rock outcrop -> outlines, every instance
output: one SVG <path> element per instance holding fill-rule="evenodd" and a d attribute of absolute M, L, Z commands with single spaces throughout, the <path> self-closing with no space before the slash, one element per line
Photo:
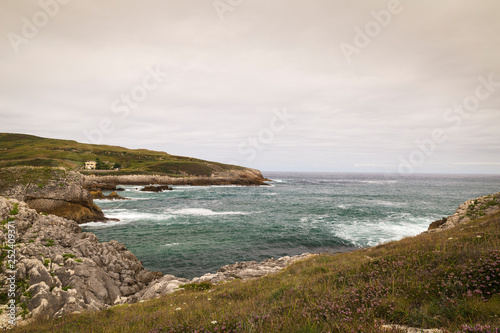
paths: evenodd
<path fill-rule="evenodd" d="M 93 199 L 90 193 L 83 188 L 83 176 L 77 172 L 67 171 L 61 168 L 12 167 L 14 168 L 4 168 L 0 170 L 0 195 L 6 197 L 13 198 L 27 203 L 29 207 L 41 212 L 52 214 L 70 219 L 80 223 L 84 223 L 94 221 L 106 221 L 103 212 L 93 203 Z"/>
<path fill-rule="evenodd" d="M 129 200 L 119 195 L 118 195 L 116 191 L 111 192 L 109 195 L 105 195 L 99 190 L 95 191 L 90 191 L 91 196 L 92 194 L 93 199 L 108 200 Z"/>
<path fill-rule="evenodd" d="M 7 244 L 10 229 L 14 230 L 16 255 L 15 276 L 16 286 L 16 301 L 18 306 L 25 307 L 33 317 L 52 318 L 75 312 L 103 309 L 115 304 L 124 303 L 128 297 L 142 290 L 155 279 L 162 277 L 161 273 L 147 271 L 138 259 L 121 244 L 115 241 L 100 243 L 93 233 L 83 233 L 76 222 L 52 215 L 43 215 L 28 207 L 26 203 L 0 197 L 0 220 L 2 225 L 0 229 L 0 241 L 3 245 Z M 9 262 L 3 259 L 0 280 L 5 282 L 9 276 Z M 0 288 L 1 300 L 6 300 L 7 284 Z M 18 313 L 22 313 L 23 309 L 18 309 Z"/>
<path fill-rule="evenodd" d="M 153 185 L 148 185 L 141 189 L 140 191 L 147 192 L 157 192 L 155 193 L 166 191 L 170 191 L 174 189 L 168 185 L 155 186 Z"/>
<path fill-rule="evenodd" d="M 217 284 L 237 279 L 245 280 L 250 279 L 257 278 L 276 273 L 280 271 L 289 265 L 297 261 L 306 259 L 312 256 L 312 254 L 304 254 L 292 257 L 288 256 L 277 259 L 268 259 L 259 263 L 255 261 L 237 263 L 221 267 L 219 271 L 213 274 L 209 273 L 197 278 L 191 280 L 183 279 L 170 275 L 166 275 L 160 279 L 153 282 L 146 288 L 128 299 L 130 303 L 148 300 L 175 292 L 180 287 L 185 284 L 207 282 L 213 284 Z"/>
<path fill-rule="evenodd" d="M 101 189 L 116 188 L 117 184 L 128 185 L 143 185 L 147 184 L 170 185 L 187 185 L 196 186 L 219 185 L 242 185 L 246 186 L 261 185 L 267 185 L 264 178 L 259 170 L 245 168 L 243 169 L 228 170 L 216 173 L 208 177 L 200 176 L 196 176 L 174 177 L 158 175 L 128 175 L 108 176 L 86 175 L 84 186 L 88 189 Z"/>
<path fill-rule="evenodd" d="M 497 193 L 469 200 L 459 206 L 455 213 L 450 216 L 434 222 L 429 226 L 428 232 L 433 232 L 452 228 L 461 224 L 467 223 L 474 219 L 494 214 L 500 211 L 500 192 Z"/>
<path fill-rule="evenodd" d="M 213 284 L 236 279 L 240 279 L 244 280 L 248 279 L 257 278 L 276 273 L 285 268 L 289 265 L 297 261 L 303 260 L 311 257 L 314 254 L 305 253 L 305 254 L 294 256 L 287 256 L 276 259 L 273 258 L 267 259 L 259 263 L 255 261 L 237 263 L 224 266 L 215 274 L 207 274 L 201 277 L 192 280 L 193 283 L 209 282 Z"/>

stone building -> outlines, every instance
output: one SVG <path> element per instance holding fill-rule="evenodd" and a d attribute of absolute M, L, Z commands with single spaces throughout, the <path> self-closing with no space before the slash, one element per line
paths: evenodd
<path fill-rule="evenodd" d="M 85 169 L 90 170 L 95 170 L 97 165 L 96 161 L 88 161 L 86 162 L 85 163 Z"/>

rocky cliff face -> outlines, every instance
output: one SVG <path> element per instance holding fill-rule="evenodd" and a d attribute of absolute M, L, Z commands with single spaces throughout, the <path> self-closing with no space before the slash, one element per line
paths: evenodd
<path fill-rule="evenodd" d="M 130 175 L 108 176 L 101 176 L 91 175 L 85 176 L 84 187 L 88 189 L 108 189 L 119 184 L 128 185 L 146 185 L 150 184 L 169 185 L 190 185 L 195 186 L 218 185 L 244 185 L 248 186 L 255 185 L 266 185 L 264 181 L 266 181 L 259 170 L 251 169 L 243 169 L 239 170 L 229 170 L 216 173 L 209 177 L 173 177 L 158 175 Z"/>
<path fill-rule="evenodd" d="M 93 202 L 92 196 L 88 191 L 83 188 L 84 181 L 83 176 L 76 172 L 67 171 L 63 169 L 53 168 L 15 167 L 17 168 L 5 168 L 0 170 L 0 195 L 6 197 L 13 198 L 27 203 L 29 207 L 35 209 L 39 212 L 43 212 L 67 218 L 75 221 L 79 223 L 84 223 L 92 221 L 107 221 L 103 213 Z"/>
<path fill-rule="evenodd" d="M 96 236 L 90 233 L 83 233 L 76 222 L 52 215 L 41 215 L 36 210 L 30 209 L 26 203 L 0 197 L 0 220 L 2 225 L 0 229 L 0 242 L 3 244 L 0 281 L 7 281 L 11 276 L 9 270 L 15 270 L 15 297 L 18 308 L 18 314 L 25 312 L 35 317 L 51 318 L 74 312 L 103 309 L 111 305 L 123 303 L 130 296 L 145 288 L 153 279 L 161 277 L 161 273 L 150 272 L 144 269 L 141 262 L 121 244 L 114 241 L 103 243 L 98 242 Z M 6 257 L 9 234 L 15 235 L 16 267 L 11 267 Z M 4 284 L 0 290 L 1 300 L 5 303 L 8 299 L 9 284 Z"/>
<path fill-rule="evenodd" d="M 430 225 L 428 231 L 433 232 L 448 229 L 461 224 L 467 223 L 474 219 L 494 214 L 500 211 L 500 191 L 498 193 L 469 200 L 459 206 L 455 213 L 450 216 L 434 222 Z"/>

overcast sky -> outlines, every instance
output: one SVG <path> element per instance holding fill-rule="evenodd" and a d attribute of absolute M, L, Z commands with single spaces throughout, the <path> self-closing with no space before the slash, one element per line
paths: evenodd
<path fill-rule="evenodd" d="M 469 1 L 459 0 L 382 1 L 280 0 L 58 0 L 1 0 L 0 12 L 0 132 L 18 132 L 48 137 L 148 149 L 253 167 L 267 171 L 330 171 L 424 173 L 500 173 L 500 2 L 496 0 Z"/>

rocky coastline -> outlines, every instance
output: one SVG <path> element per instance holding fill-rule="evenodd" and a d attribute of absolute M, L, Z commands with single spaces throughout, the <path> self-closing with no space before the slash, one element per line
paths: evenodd
<path fill-rule="evenodd" d="M 125 199 L 116 193 L 119 189 L 116 185 L 146 185 L 145 190 L 156 191 L 170 190 L 172 185 L 206 186 L 211 185 L 233 185 L 254 186 L 267 185 L 264 178 L 259 170 L 251 169 L 228 170 L 214 174 L 209 177 L 190 176 L 182 177 L 175 177 L 156 175 L 98 176 L 94 175 L 86 175 L 73 171 L 69 171 L 61 168 L 27 167 L 0 168 L 0 196 L 25 202 L 30 207 L 41 213 L 52 214 L 75 221 L 80 224 L 90 222 L 105 222 L 111 220 L 106 218 L 98 206 L 93 203 L 93 199 L 105 199 L 120 200 Z M 106 197 L 101 191 L 114 191 Z"/>
<path fill-rule="evenodd" d="M 8 328 L 8 305 L 11 299 L 15 300 L 18 324 L 34 318 L 54 318 L 73 313 L 92 310 L 102 310 L 116 305 L 145 301 L 181 290 L 183 285 L 204 283 L 217 284 L 237 279 L 252 279 L 276 273 L 297 261 L 309 258 L 311 254 L 254 262 L 236 263 L 222 267 L 215 273 L 210 273 L 190 280 L 147 270 L 139 260 L 124 245 L 114 241 L 100 243 L 94 234 L 82 232 L 78 223 L 85 220 L 78 214 L 71 218 L 74 211 L 81 212 L 88 208 L 92 214 L 97 214 L 100 210 L 92 212 L 92 196 L 85 188 L 98 189 L 101 184 L 108 190 L 119 184 L 142 185 L 146 183 L 173 185 L 165 178 L 156 178 L 149 176 L 122 176 L 130 178 L 84 177 L 77 173 L 57 169 L 49 175 L 31 175 L 29 181 L 25 182 L 22 173 L 12 173 L 13 184 L 0 184 L 0 240 L 2 246 L 0 281 L 16 281 L 12 284 L 7 282 L 0 286 L 0 327 Z M 458 208 L 455 214 L 432 223 L 427 232 L 435 232 L 466 223 L 477 217 L 486 216 L 500 211 L 500 192 L 495 194 L 467 201 Z M 71 203 L 75 205 L 70 207 L 68 216 L 59 216 L 46 209 L 53 207 L 56 213 L 66 212 L 60 208 Z M 11 267 L 7 257 L 9 250 L 15 250 L 15 266 Z M 15 240 L 13 249 L 7 246 Z M 260 171 L 253 176 L 261 177 Z M 14 298 L 8 296 L 13 292 Z"/>
<path fill-rule="evenodd" d="M 124 245 L 114 241 L 100 243 L 94 234 L 83 232 L 76 222 L 65 218 L 38 212 L 30 208 L 26 202 L 0 197 L 0 241 L 5 247 L 8 243 L 10 233 L 15 236 L 15 267 L 10 267 L 6 255 L 2 255 L 0 281 L 15 281 L 14 291 L 18 324 L 31 318 L 55 318 L 68 314 L 91 310 L 102 310 L 119 304 L 140 302 L 181 290 L 184 284 L 205 282 L 216 284 L 236 279 L 251 279 L 275 273 L 292 263 L 309 257 L 309 254 L 266 260 L 260 263 L 248 262 L 224 266 L 216 273 L 189 280 L 168 275 L 163 276 L 160 272 L 151 272 L 144 268 L 142 264 Z M 8 308 L 10 284 L 6 283 L 0 287 L 0 297 L 2 301 L 0 319 L 0 326 L 8 328 Z M 6 254 L 9 248 L 4 247 L 1 252 Z"/>

